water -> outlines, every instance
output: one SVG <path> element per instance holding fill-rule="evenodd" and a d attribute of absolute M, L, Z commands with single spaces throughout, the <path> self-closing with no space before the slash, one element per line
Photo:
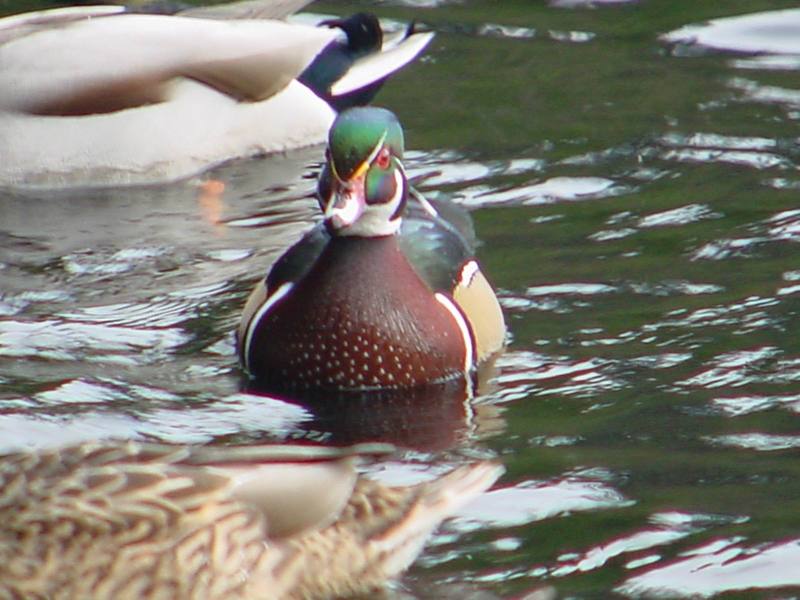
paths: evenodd
<path fill-rule="evenodd" d="M 693 44 L 754 51 L 767 40 L 784 53 L 795 38 L 797 15 L 730 30 L 698 29 L 668 41 L 659 36 L 708 19 L 792 6 L 784 1 L 677 2 L 475 2 L 383 2 L 371 7 L 387 18 L 416 19 L 440 32 L 425 58 L 389 83 L 378 98 L 405 122 L 411 175 L 437 173 L 424 182 L 425 192 L 449 194 L 473 210 L 484 269 L 498 289 L 511 330 L 509 347 L 486 374 L 479 397 L 465 403 L 463 390 L 447 389 L 353 406 L 304 407 L 247 393 L 238 370 L 231 333 L 250 288 L 316 215 L 310 194 L 321 154 L 318 148 L 279 158 L 237 162 L 195 180 L 163 187 L 76 193 L 0 193 L 0 449 L 48 446 L 87 438 L 118 437 L 199 443 L 300 439 L 334 442 L 383 437 L 406 447 L 393 462 L 370 467 L 375 475 L 399 482 L 416 482 L 473 457 L 498 457 L 509 470 L 498 486 L 440 530 L 395 595 L 406 598 L 511 598 L 538 588 L 564 598 L 668 598 L 672 597 L 789 598 L 800 595 L 799 467 L 800 351 L 796 335 L 800 295 L 797 122 L 800 117 L 797 56 L 734 54 Z M 364 6 L 329 2 L 314 8 L 343 14 Z M 209 176 L 226 182 L 220 197 L 200 185 Z"/>

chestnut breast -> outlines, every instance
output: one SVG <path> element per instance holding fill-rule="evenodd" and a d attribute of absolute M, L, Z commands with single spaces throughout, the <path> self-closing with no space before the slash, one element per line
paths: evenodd
<path fill-rule="evenodd" d="M 410 387 L 452 378 L 463 374 L 472 362 L 469 325 L 453 311 L 456 305 L 446 299 L 437 300 L 430 288 L 423 282 L 400 250 L 395 235 L 377 238 L 339 237 L 331 239 L 309 272 L 255 324 L 249 351 L 250 372 L 258 374 L 259 381 L 282 386 L 345 390 Z"/>

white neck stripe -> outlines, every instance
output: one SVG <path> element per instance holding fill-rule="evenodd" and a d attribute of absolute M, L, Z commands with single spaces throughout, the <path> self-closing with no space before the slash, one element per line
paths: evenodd
<path fill-rule="evenodd" d="M 471 284 L 473 279 L 479 270 L 479 266 L 475 260 L 471 260 L 464 264 L 461 270 L 459 282 L 459 286 L 466 288 Z"/>
<path fill-rule="evenodd" d="M 248 324 L 245 332 L 243 348 L 243 353 L 244 364 L 246 371 L 250 372 L 250 349 L 253 335 L 260 321 L 278 301 L 285 297 L 294 287 L 294 282 L 287 282 L 279 286 L 277 290 L 267 298 L 255 313 Z"/>
<path fill-rule="evenodd" d="M 473 365 L 473 358 L 474 346 L 470 329 L 463 314 L 457 305 L 449 297 L 442 293 L 436 293 L 434 296 L 437 301 L 449 311 L 460 331 L 464 345 L 465 355 L 463 368 L 465 373 L 469 373 Z"/>

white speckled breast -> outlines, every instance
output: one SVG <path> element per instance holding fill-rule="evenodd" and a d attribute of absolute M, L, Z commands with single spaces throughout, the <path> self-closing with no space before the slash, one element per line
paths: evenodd
<path fill-rule="evenodd" d="M 250 371 L 259 381 L 279 386 L 344 390 L 410 387 L 447 379 L 463 374 L 472 358 L 465 342 L 463 329 L 448 309 L 435 300 L 432 292 L 416 273 L 400 250 L 394 235 L 380 238 L 335 238 L 330 242 L 307 275 L 253 325 L 248 360 Z"/>

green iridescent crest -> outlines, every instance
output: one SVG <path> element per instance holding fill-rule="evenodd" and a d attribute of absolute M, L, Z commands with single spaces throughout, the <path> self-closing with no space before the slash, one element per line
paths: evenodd
<path fill-rule="evenodd" d="M 330 160 L 338 177 L 345 180 L 349 178 L 364 161 L 368 159 L 381 139 L 385 134 L 384 145 L 389 147 L 394 156 L 402 158 L 404 147 L 403 131 L 396 116 L 392 112 L 385 109 L 373 107 L 358 107 L 344 111 L 338 116 L 330 130 L 329 139 Z"/>

